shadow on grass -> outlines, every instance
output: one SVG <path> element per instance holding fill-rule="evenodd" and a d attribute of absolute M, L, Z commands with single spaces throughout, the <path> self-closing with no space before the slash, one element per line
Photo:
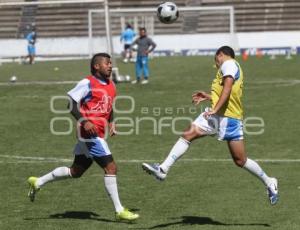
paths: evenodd
<path fill-rule="evenodd" d="M 174 219 L 180 219 L 180 220 L 173 222 L 156 225 L 149 228 L 147 229 L 152 229 L 169 227 L 171 226 L 180 225 L 183 227 L 186 225 L 211 225 L 230 226 L 255 226 L 268 227 L 272 227 L 268 224 L 260 223 L 232 223 L 234 224 L 220 222 L 208 217 L 188 216 L 183 216 L 180 218 L 171 218 Z"/>
<path fill-rule="evenodd" d="M 48 218 L 41 218 L 37 217 L 33 218 L 24 218 L 24 220 L 33 220 L 50 219 L 70 219 L 87 220 L 91 220 L 105 222 L 118 223 L 120 223 L 113 220 L 102 218 L 100 218 L 100 217 L 97 213 L 85 211 L 66 211 L 63 213 L 50 214 Z"/>
<path fill-rule="evenodd" d="M 92 220 L 108 222 L 116 222 L 108 219 L 100 218 L 100 216 L 96 213 L 92 212 L 80 211 L 67 211 L 63 213 L 61 213 L 53 214 L 49 216 L 49 219 L 76 219 L 87 220 L 85 219 Z"/>

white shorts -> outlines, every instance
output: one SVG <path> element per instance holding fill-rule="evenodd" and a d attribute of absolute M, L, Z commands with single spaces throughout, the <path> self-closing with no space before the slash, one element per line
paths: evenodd
<path fill-rule="evenodd" d="M 88 140 L 90 141 L 86 142 L 78 140 L 77 144 L 75 145 L 74 152 L 75 155 L 84 155 L 89 158 L 93 158 L 93 156 L 100 157 L 104 156 L 111 155 L 111 153 L 106 141 L 102 138 L 97 137 L 93 138 Z"/>
<path fill-rule="evenodd" d="M 242 120 L 237 119 L 233 118 L 220 116 L 216 115 L 210 116 L 207 120 L 204 116 L 204 113 L 201 113 L 193 122 L 193 124 L 200 128 L 204 131 L 209 135 L 218 135 L 218 140 L 242 140 L 243 138 L 243 124 Z"/>

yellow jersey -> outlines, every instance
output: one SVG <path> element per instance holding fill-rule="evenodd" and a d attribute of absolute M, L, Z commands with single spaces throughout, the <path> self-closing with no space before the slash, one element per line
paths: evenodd
<path fill-rule="evenodd" d="M 241 100 L 243 88 L 243 72 L 238 62 L 234 59 L 230 59 L 225 61 L 221 66 L 218 71 L 215 78 L 212 83 L 211 88 L 212 107 L 213 109 L 216 105 L 223 89 L 223 77 L 231 75 L 234 79 L 234 83 L 232 87 L 231 93 L 227 103 L 224 104 L 217 114 L 221 116 L 229 117 L 237 119 L 243 119 L 243 109 Z"/>

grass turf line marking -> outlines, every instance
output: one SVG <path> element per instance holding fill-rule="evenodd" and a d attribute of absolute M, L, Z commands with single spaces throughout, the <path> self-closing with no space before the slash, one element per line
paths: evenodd
<path fill-rule="evenodd" d="M 27 85 L 52 85 L 69 84 L 75 84 L 79 82 L 77 81 L 30 81 L 28 82 L 13 82 L 15 83 L 7 82 L 0 82 L 0 86 L 11 86 L 18 85 L 22 86 Z"/>
<path fill-rule="evenodd" d="M 22 86 L 27 85 L 51 85 L 70 84 L 75 84 L 79 82 L 77 81 L 29 81 L 27 82 L 13 82 L 15 83 L 9 82 L 0 82 L 0 86 L 9 86 L 18 85 Z M 253 85 L 262 84 L 272 84 L 270 85 L 276 84 L 276 85 L 284 87 L 285 86 L 291 86 L 295 85 L 300 84 L 300 80 L 298 79 L 291 79 L 287 80 L 283 79 L 273 79 L 275 80 L 267 81 L 262 81 L 248 82 L 247 84 Z M 249 88 L 256 88 L 255 86 L 253 87 L 249 86 Z"/>
<path fill-rule="evenodd" d="M 44 157 L 22 156 L 8 155 L 0 155 L 0 158 L 6 158 L 10 160 L 14 159 L 18 160 L 14 162 L 12 161 L 9 162 L 5 161 L 0 161 L 0 163 L 38 163 L 65 162 L 71 162 L 74 160 L 72 159 Z M 184 162 L 232 162 L 232 159 L 228 158 L 229 159 L 224 159 L 204 158 L 184 158 L 179 161 Z M 275 163 L 300 163 L 300 159 L 253 159 L 258 162 Z M 121 160 L 116 160 L 116 162 L 121 163 L 133 163 L 154 162 L 160 162 L 160 160 L 153 160 L 149 159 L 143 160 L 134 159 L 128 160 L 123 160 L 119 159 Z"/>

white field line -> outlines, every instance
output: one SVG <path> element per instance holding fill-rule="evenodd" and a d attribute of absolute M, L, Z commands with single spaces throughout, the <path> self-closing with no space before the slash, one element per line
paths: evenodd
<path fill-rule="evenodd" d="M 70 84 L 75 84 L 79 82 L 77 81 L 29 81 L 27 82 L 17 82 L 13 83 L 9 82 L 0 82 L 0 86 L 4 86 L 25 85 L 51 85 Z M 269 84 L 283 86 L 292 86 L 298 84 L 300 84 L 300 79 L 273 79 L 275 80 L 265 81 L 258 81 L 246 83 L 251 86 L 248 87 L 251 87 L 252 84 L 255 85 Z"/>
<path fill-rule="evenodd" d="M 265 80 L 260 81 L 248 82 L 251 84 L 285 84 L 289 83 L 294 84 L 298 84 L 300 83 L 300 79 L 275 79 L 273 80 L 269 80 L 271 81 Z"/>
<path fill-rule="evenodd" d="M 49 96 L 43 95 L 20 95 L 18 96 L 0 96 L 0 99 L 5 99 L 14 98 L 18 98 L 33 99 L 48 98 L 49 98 Z"/>
<path fill-rule="evenodd" d="M 2 82 L 1 81 L 0 86 L 13 86 L 18 85 L 22 86 L 27 85 L 53 85 L 70 84 L 75 84 L 79 82 L 77 81 L 31 81 L 27 82 L 17 82 L 13 83 L 9 82 Z"/>
<path fill-rule="evenodd" d="M 272 81 L 261 81 L 253 82 L 249 84 L 247 84 L 246 89 L 259 89 L 263 87 L 285 87 L 294 86 L 300 84 L 300 80 L 295 79 L 293 80 L 277 80 L 279 79 Z"/>
<path fill-rule="evenodd" d="M 0 158 L 5 158 L 9 160 L 10 162 L 3 160 L 5 161 L 0 161 L 0 163 L 42 163 L 59 162 L 63 163 L 64 162 L 71 162 L 74 160 L 70 159 L 63 158 L 41 157 L 26 156 L 6 155 L 0 155 Z M 232 162 L 232 159 L 229 158 L 227 159 L 203 158 L 184 158 L 179 161 L 184 162 Z M 300 163 L 300 159 L 253 159 L 258 162 L 275 163 Z M 115 160 L 119 163 L 134 163 L 153 162 L 160 162 L 160 160 L 146 159 L 142 160 L 134 159 L 131 159 L 127 160 Z"/>

